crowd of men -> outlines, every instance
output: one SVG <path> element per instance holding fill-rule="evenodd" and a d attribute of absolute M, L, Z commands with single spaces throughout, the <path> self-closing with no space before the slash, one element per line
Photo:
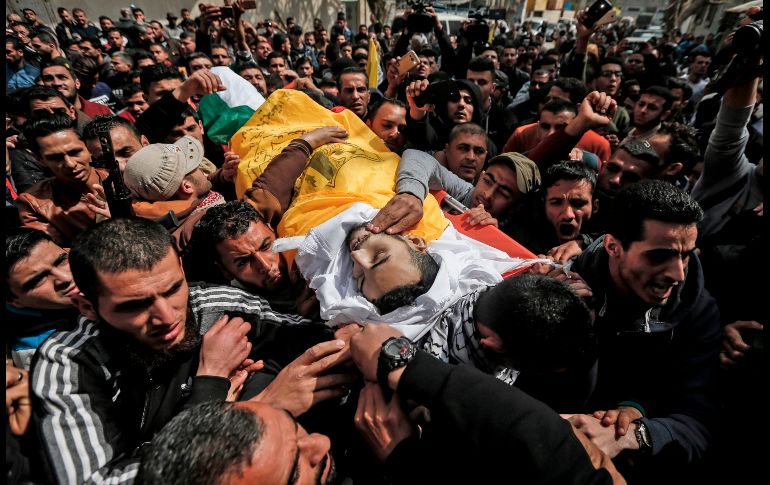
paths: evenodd
<path fill-rule="evenodd" d="M 472 34 L 471 21 L 449 34 L 430 6 L 431 32 L 410 32 L 408 17 L 351 28 L 342 12 L 328 31 L 319 18 L 306 27 L 293 20 L 248 22 L 241 1 L 150 19 L 135 5 L 93 22 L 82 8 L 58 8 L 59 24 L 47 26 L 31 7 L 7 15 L 6 40 L 6 466 L 8 483 L 482 483 L 751 483 L 762 468 L 745 411 L 757 409 L 763 365 L 765 306 L 752 273 L 763 274 L 762 51 L 730 48 L 736 34 L 702 37 L 672 32 L 633 46 L 619 26 L 586 27 L 582 10 L 574 30 L 533 30 L 528 21 L 510 31 L 493 25 L 491 43 Z M 225 89 L 215 66 L 229 67 L 264 97 L 306 95 L 325 110 L 352 112 L 384 145 L 383 153 L 400 158 L 392 179 L 361 179 L 375 193 L 384 182 L 393 196 L 378 206 L 355 204 L 312 228 L 292 258 L 274 248 L 283 220 L 299 211 L 296 183 L 316 150 L 348 140 L 346 129 L 322 125 L 291 140 L 239 198 L 235 185 L 241 157 L 208 137 L 198 107 L 202 97 Z M 523 262 L 473 240 L 473 230 L 489 225 L 538 256 Z M 108 135 L 120 176 L 130 193 L 130 218 L 116 214 L 113 171 L 103 167 Z M 461 228 L 430 212 L 431 192 L 443 191 L 465 207 Z M 753 7 L 737 28 L 747 28 L 763 10 Z M 370 83 L 370 59 L 377 61 L 382 78 Z M 408 51 L 415 52 L 420 64 L 404 67 Z"/>

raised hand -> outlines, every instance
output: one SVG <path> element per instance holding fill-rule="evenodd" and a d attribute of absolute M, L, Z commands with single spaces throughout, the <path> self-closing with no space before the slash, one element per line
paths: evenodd
<path fill-rule="evenodd" d="M 174 96 L 178 101 L 186 102 L 193 96 L 201 96 L 217 92 L 226 90 L 219 76 L 206 69 L 203 69 L 193 72 L 184 83 L 173 91 Z"/>

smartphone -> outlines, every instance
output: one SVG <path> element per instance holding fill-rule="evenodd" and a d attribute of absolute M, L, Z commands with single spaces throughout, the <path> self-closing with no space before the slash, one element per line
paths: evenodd
<path fill-rule="evenodd" d="M 615 7 L 607 0 L 597 0 L 587 9 L 583 23 L 587 28 L 596 27 L 611 23 L 616 20 L 619 14 L 619 8 Z"/>
<path fill-rule="evenodd" d="M 256 8 L 256 0 L 242 0 L 240 3 L 241 8 L 245 10 L 257 9 Z"/>
<path fill-rule="evenodd" d="M 225 6 L 224 5 L 219 7 L 220 11 L 221 18 L 233 18 L 234 16 L 233 6 Z"/>
<path fill-rule="evenodd" d="M 398 61 L 397 67 L 399 75 L 403 75 L 412 70 L 412 69 L 420 64 L 420 61 L 417 55 L 414 51 L 410 50 Z"/>

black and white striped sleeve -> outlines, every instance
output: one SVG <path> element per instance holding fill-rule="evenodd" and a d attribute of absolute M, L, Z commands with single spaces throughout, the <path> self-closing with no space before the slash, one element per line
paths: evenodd
<path fill-rule="evenodd" d="M 107 357 L 102 347 L 96 343 L 98 333 L 93 323 L 81 317 L 75 330 L 56 333 L 42 344 L 33 364 L 31 381 L 34 411 L 45 456 L 56 483 L 77 484 L 85 483 L 106 484 L 132 483 L 138 473 L 139 459 L 127 457 L 131 450 L 114 403 L 120 394 L 116 379 L 106 366 Z"/>
<path fill-rule="evenodd" d="M 308 324 L 313 322 L 298 315 L 284 314 L 274 311 L 265 299 L 238 288 L 226 286 L 212 286 L 206 285 L 190 287 L 190 294 L 189 305 L 193 315 L 200 324 L 201 330 L 204 334 L 222 315 L 239 316 L 250 322 L 253 327 Z"/>

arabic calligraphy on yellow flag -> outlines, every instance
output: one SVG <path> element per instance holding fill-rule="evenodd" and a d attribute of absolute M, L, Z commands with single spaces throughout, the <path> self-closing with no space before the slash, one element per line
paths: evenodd
<path fill-rule="evenodd" d="M 241 157 L 236 183 L 237 194 L 240 198 L 272 160 L 294 139 L 311 130 L 324 126 L 339 126 L 348 131 L 347 143 L 327 144 L 314 151 L 303 173 L 295 182 L 295 196 L 289 208 L 284 214 L 278 229 L 278 236 L 283 237 L 306 234 L 313 228 L 340 213 L 356 202 L 367 203 L 377 208 L 383 207 L 394 194 L 399 156 L 389 151 L 382 141 L 351 111 L 332 112 L 324 108 L 300 91 L 282 89 L 273 93 L 255 112 L 251 118 L 231 139 L 231 149 Z M 448 224 L 435 199 L 430 194 L 425 199 L 423 220 L 410 233 L 418 235 L 429 241 L 437 239 Z"/>

